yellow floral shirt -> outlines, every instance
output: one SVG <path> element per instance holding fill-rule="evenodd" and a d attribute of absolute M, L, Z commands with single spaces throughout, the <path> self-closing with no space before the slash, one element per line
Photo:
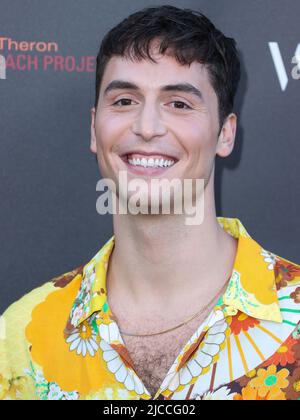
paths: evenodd
<path fill-rule="evenodd" d="M 110 255 L 114 246 L 114 235 L 87 264 L 53 279 L 41 287 L 34 290 L 9 307 L 0 320 L 0 399 L 16 399 L 59 400 L 66 399 L 135 400 L 164 399 L 185 400 L 189 399 L 244 400 L 300 400 L 300 266 L 263 249 L 247 232 L 239 219 L 218 217 L 219 224 L 230 234 L 238 240 L 238 248 L 228 288 L 207 318 L 193 334 L 177 356 L 155 395 L 151 395 L 136 372 L 113 315 L 107 303 L 106 286 L 106 274 Z"/>

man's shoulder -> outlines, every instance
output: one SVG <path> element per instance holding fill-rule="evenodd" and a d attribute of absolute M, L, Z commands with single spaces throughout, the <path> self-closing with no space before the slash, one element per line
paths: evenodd
<path fill-rule="evenodd" d="M 52 278 L 39 287 L 35 288 L 18 300 L 9 306 L 0 318 L 0 380 L 5 377 L 9 381 L 13 374 L 19 376 L 23 376 L 24 369 L 28 369 L 31 363 L 31 357 L 30 348 L 31 344 L 29 332 L 33 330 L 38 337 L 42 337 L 41 331 L 48 335 L 49 327 L 62 323 L 67 322 L 72 305 L 81 283 L 83 270 L 84 265 Z M 44 337 L 42 339 L 42 345 L 44 345 Z"/>
<path fill-rule="evenodd" d="M 40 286 L 33 289 L 18 300 L 10 305 L 3 314 L 3 319 L 5 319 L 6 325 L 11 328 L 14 325 L 18 325 L 19 329 L 23 324 L 24 328 L 31 318 L 31 314 L 35 307 L 47 299 L 49 295 L 59 290 L 61 290 L 71 285 L 73 281 L 81 279 L 84 265 L 82 265 L 55 277 L 51 278 Z"/>

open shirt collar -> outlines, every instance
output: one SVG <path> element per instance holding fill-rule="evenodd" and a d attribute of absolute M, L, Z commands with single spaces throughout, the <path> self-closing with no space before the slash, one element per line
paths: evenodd
<path fill-rule="evenodd" d="M 224 230 L 239 240 L 234 265 L 227 289 L 216 305 L 221 308 L 226 316 L 231 316 L 240 311 L 254 318 L 276 322 L 283 322 L 280 310 L 276 288 L 275 275 L 276 256 L 263 248 L 253 239 L 252 239 L 238 218 L 232 218 L 218 217 L 217 220 Z M 66 329 L 70 330 L 77 327 L 95 313 L 99 313 L 100 317 L 109 316 L 110 312 L 107 300 L 106 278 L 109 260 L 115 244 L 115 236 L 113 235 L 100 250 L 83 268 L 82 279 L 79 291 L 73 305 L 69 318 Z"/>

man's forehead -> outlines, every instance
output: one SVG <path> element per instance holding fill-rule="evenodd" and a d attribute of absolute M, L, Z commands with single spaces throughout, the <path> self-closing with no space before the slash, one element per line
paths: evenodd
<path fill-rule="evenodd" d="M 194 62 L 189 65 L 181 65 L 175 58 L 165 55 L 155 55 L 152 57 L 156 60 L 156 64 L 149 59 L 134 60 L 127 57 L 113 56 L 107 64 L 102 81 L 102 89 L 114 80 L 127 80 L 142 88 L 158 89 L 162 86 L 183 83 L 190 83 L 199 89 L 204 90 L 206 89 L 205 85 L 210 84 L 207 69 L 202 63 Z"/>

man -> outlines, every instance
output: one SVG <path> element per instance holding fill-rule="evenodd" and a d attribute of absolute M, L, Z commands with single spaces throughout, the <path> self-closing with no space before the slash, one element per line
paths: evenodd
<path fill-rule="evenodd" d="M 96 100 L 91 112 L 91 151 L 96 154 L 102 175 L 116 184 L 118 202 L 127 197 L 128 203 L 133 195 L 119 183 L 119 174 L 124 170 L 130 182 L 140 177 L 145 183 L 141 195 L 152 198 L 152 179 L 204 180 L 204 217 L 202 223 L 189 225 L 184 222 L 186 213 L 113 214 L 114 235 L 87 264 L 56 278 L 30 293 L 9 308 L 4 315 L 3 337 L 0 341 L 0 398 L 31 399 L 289 399 L 300 399 L 300 266 L 267 251 L 251 238 L 240 221 L 234 218 L 216 217 L 214 194 L 215 156 L 226 157 L 233 151 L 238 117 L 231 111 L 240 76 L 240 66 L 234 40 L 226 37 L 202 14 L 169 6 L 145 9 L 132 15 L 110 31 L 103 40 L 97 59 Z M 193 189 L 193 199 L 200 199 Z"/>

